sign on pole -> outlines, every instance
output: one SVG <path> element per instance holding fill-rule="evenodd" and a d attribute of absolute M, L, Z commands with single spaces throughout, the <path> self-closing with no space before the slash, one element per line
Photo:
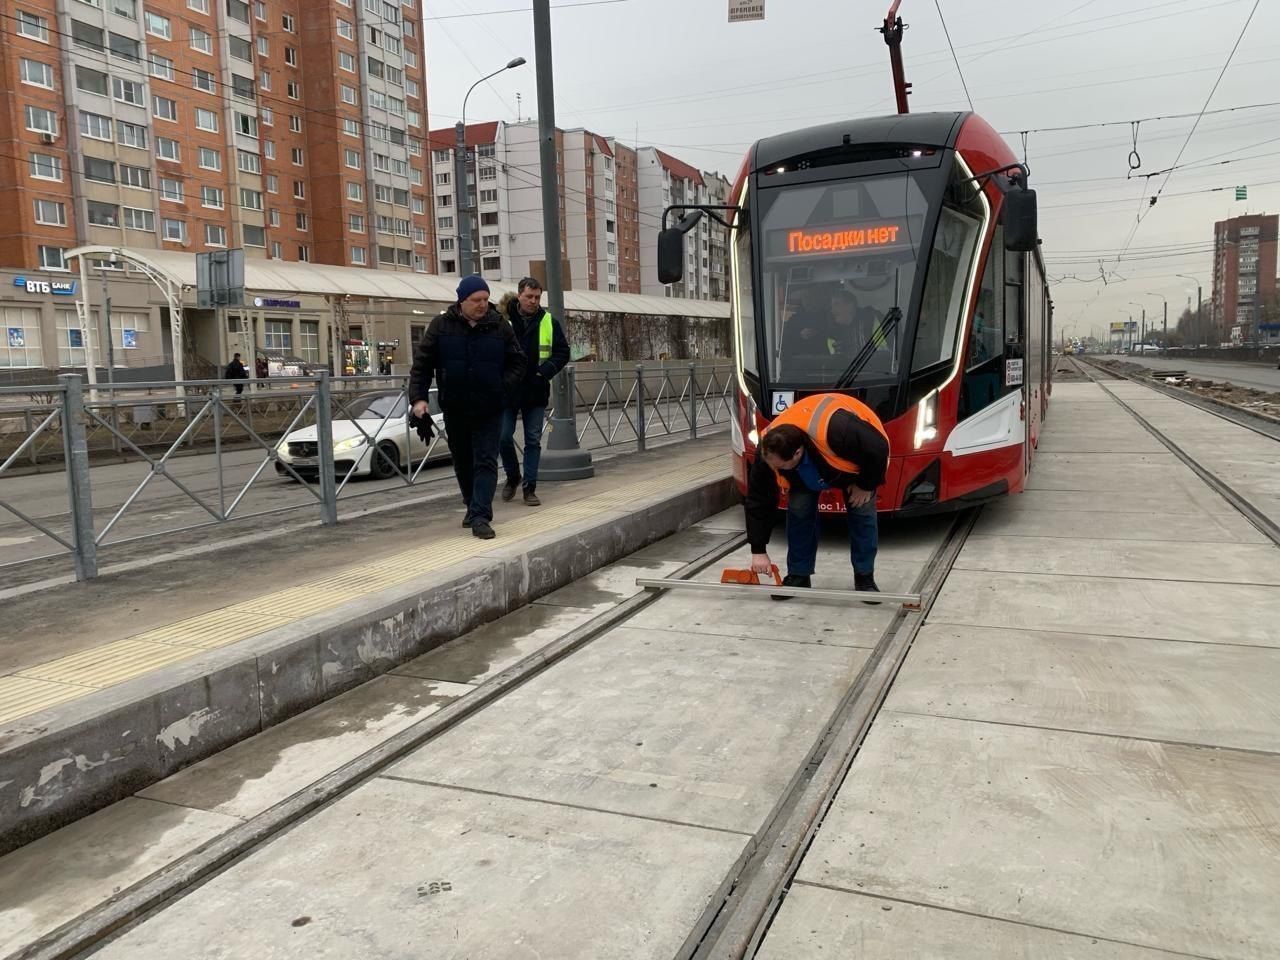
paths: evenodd
<path fill-rule="evenodd" d="M 1236 186 L 1235 191 L 1235 200 L 1240 201 L 1247 200 L 1247 186 Z"/>
<path fill-rule="evenodd" d="M 201 310 L 224 306 L 244 306 L 244 252 L 242 248 L 197 254 L 196 260 L 197 274 L 197 305 Z"/>
<path fill-rule="evenodd" d="M 764 0 L 729 0 L 728 11 L 728 19 L 730 23 L 764 19 Z"/>

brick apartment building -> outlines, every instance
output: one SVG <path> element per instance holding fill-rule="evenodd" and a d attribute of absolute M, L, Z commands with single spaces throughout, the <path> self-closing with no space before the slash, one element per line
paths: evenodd
<path fill-rule="evenodd" d="M 1267 306 L 1275 304 L 1277 285 L 1277 239 L 1280 215 L 1258 214 L 1237 217 L 1214 223 L 1213 312 L 1221 337 L 1248 340 L 1257 339 L 1261 325 L 1277 323 L 1280 317 L 1266 315 Z"/>

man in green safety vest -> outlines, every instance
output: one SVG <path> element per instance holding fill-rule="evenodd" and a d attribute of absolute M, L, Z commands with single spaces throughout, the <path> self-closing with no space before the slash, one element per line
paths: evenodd
<path fill-rule="evenodd" d="M 503 419 L 500 448 L 506 479 L 502 492 L 503 501 L 511 501 L 523 484 L 523 501 L 530 506 L 540 505 L 536 487 L 541 448 L 540 444 L 550 393 L 550 380 L 569 362 L 569 348 L 562 324 L 541 306 L 542 285 L 536 278 L 527 277 L 519 281 L 518 296 L 509 305 L 507 315 L 527 359 L 525 375 L 517 395 L 511 398 Z M 514 437 L 517 415 L 522 419 L 524 428 L 523 473 L 517 457 Z"/>

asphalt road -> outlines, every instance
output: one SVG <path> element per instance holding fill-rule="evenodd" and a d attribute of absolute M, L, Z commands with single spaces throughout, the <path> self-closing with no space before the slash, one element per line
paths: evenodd
<path fill-rule="evenodd" d="M 1280 368 L 1258 364 L 1232 363 L 1223 361 L 1165 358 L 1136 355 L 1132 357 L 1124 356 L 1114 358 L 1142 364 L 1153 370 L 1184 370 L 1190 375 L 1198 378 L 1229 382 L 1242 387 L 1280 392 Z"/>

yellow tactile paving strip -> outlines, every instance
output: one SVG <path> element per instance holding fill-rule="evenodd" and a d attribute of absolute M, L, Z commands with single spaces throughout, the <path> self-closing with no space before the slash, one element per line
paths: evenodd
<path fill-rule="evenodd" d="M 24 717 L 166 666 L 338 607 L 353 600 L 407 582 L 421 574 L 451 566 L 519 540 L 541 534 L 627 506 L 637 500 L 669 489 L 680 489 L 725 474 L 725 458 L 717 457 L 652 478 L 637 481 L 567 504 L 548 507 L 501 524 L 502 539 L 496 543 L 460 533 L 368 563 L 353 565 L 323 577 L 273 592 L 23 670 L 14 675 L 0 677 L 0 724 Z"/>

